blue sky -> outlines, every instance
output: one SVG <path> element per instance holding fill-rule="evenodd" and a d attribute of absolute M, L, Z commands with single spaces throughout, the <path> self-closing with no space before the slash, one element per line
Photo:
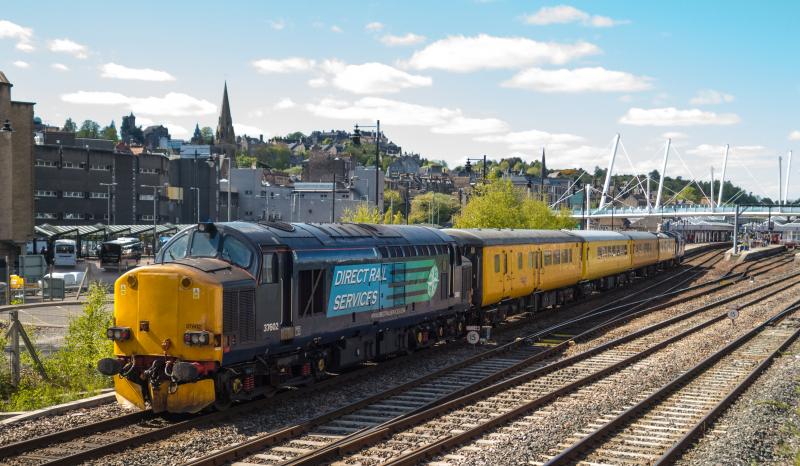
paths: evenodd
<path fill-rule="evenodd" d="M 620 1 L 563 3 L 467 0 L 440 2 L 405 1 L 385 2 L 137 2 L 134 8 L 103 2 L 14 2 L 0 11 L 0 67 L 14 84 L 13 98 L 37 102 L 36 113 L 49 123 L 61 125 L 68 115 L 79 122 L 90 117 L 104 125 L 133 110 L 143 123 L 164 123 L 175 137 L 187 137 L 195 123 L 215 127 L 223 81 L 227 79 L 237 133 L 277 135 L 299 130 L 346 128 L 380 119 L 388 135 L 407 150 L 457 165 L 483 153 L 495 158 L 516 154 L 527 160 L 538 159 L 542 146 L 547 148 L 549 167 L 606 166 L 613 134 L 621 133 L 623 146 L 615 172 L 660 168 L 665 137 L 674 139 L 668 174 L 708 178 L 711 165 L 720 173 L 723 145 L 731 144 L 728 178 L 759 194 L 777 198 L 777 156 L 800 147 L 800 123 L 794 113 L 800 92 L 794 23 L 800 15 L 799 2 L 654 2 Z M 799 159 L 790 171 L 798 182 Z M 800 197 L 800 189 L 790 188 L 790 198 Z"/>

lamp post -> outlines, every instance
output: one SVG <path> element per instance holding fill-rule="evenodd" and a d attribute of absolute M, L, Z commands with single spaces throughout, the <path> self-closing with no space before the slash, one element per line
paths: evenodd
<path fill-rule="evenodd" d="M 196 192 L 196 223 L 198 223 L 199 225 L 200 215 L 200 188 L 198 187 L 190 187 L 189 189 Z"/>
<path fill-rule="evenodd" d="M 111 188 L 119 183 L 113 182 L 111 183 L 100 183 L 101 186 L 107 186 L 107 224 L 113 224 L 111 221 Z"/>
<path fill-rule="evenodd" d="M 158 209 L 157 203 L 161 186 L 157 185 L 146 185 L 142 184 L 141 187 L 144 188 L 149 188 L 153 189 L 153 255 L 155 260 L 155 256 L 157 248 L 157 231 Z"/>
<path fill-rule="evenodd" d="M 331 223 L 335 223 L 335 211 L 336 189 L 336 162 L 341 160 L 338 156 L 332 160 L 334 160 L 333 174 L 332 193 Z M 376 206 L 377 204 L 377 196 L 376 198 Z M 377 189 L 376 191 L 376 197 L 377 195 Z"/>

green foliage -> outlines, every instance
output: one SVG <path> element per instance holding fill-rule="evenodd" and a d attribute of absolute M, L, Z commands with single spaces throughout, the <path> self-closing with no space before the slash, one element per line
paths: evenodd
<path fill-rule="evenodd" d="M 301 141 L 299 140 L 306 138 L 305 134 L 299 131 L 295 131 L 297 132 L 290 133 L 284 138 L 289 141 Z"/>
<path fill-rule="evenodd" d="M 77 126 L 75 122 L 70 118 L 67 118 L 62 128 L 63 131 L 72 132 L 76 132 L 77 130 Z"/>
<path fill-rule="evenodd" d="M 63 347 L 49 357 L 43 358 L 42 362 L 50 380 L 49 384 L 42 380 L 38 373 L 31 369 L 30 356 L 23 357 L 24 369 L 21 374 L 20 387 L 14 392 L 2 393 L 4 400 L 0 401 L 0 411 L 34 409 L 49 405 L 68 401 L 92 394 L 98 390 L 110 385 L 111 380 L 96 371 L 96 364 L 99 359 L 112 356 L 113 343 L 105 337 L 105 331 L 111 323 L 111 313 L 106 304 L 107 289 L 100 282 L 90 284 L 86 302 L 81 315 L 71 319 Z M 4 376 L 0 370 L 0 381 Z M 3 388 L 11 384 L 2 383 Z"/>
<path fill-rule="evenodd" d="M 681 190 L 679 194 L 676 196 L 676 200 L 681 200 L 696 203 L 700 201 L 700 194 L 697 189 L 692 186 L 687 186 Z"/>
<path fill-rule="evenodd" d="M 110 140 L 117 142 L 119 139 L 117 131 L 113 121 L 112 121 L 110 125 L 103 128 L 100 134 L 100 138 Z"/>
<path fill-rule="evenodd" d="M 384 204 L 384 211 L 388 211 L 391 210 L 393 214 L 396 212 L 404 212 L 404 203 L 403 199 L 401 195 L 398 191 L 389 189 L 385 189 L 383 194 Z"/>
<path fill-rule="evenodd" d="M 100 125 L 96 122 L 92 120 L 85 120 L 82 124 L 76 135 L 77 137 L 82 138 L 87 138 L 96 139 L 100 138 Z"/>
<path fill-rule="evenodd" d="M 372 207 L 367 203 L 362 203 L 355 209 L 346 208 L 339 220 L 343 223 L 355 223 L 376 224 L 380 224 L 382 219 L 382 218 L 376 207 Z"/>
<path fill-rule="evenodd" d="M 302 166 L 296 165 L 298 166 L 293 166 L 288 168 L 286 171 L 289 175 L 301 175 L 302 173 Z"/>
<path fill-rule="evenodd" d="M 204 127 L 202 128 L 201 129 L 201 133 L 203 141 L 203 144 L 213 144 L 215 135 L 213 129 L 210 127 Z"/>
<path fill-rule="evenodd" d="M 454 214 L 457 213 L 460 207 L 457 199 L 450 195 L 439 193 L 428 192 L 414 197 L 411 201 L 411 207 L 409 215 L 409 223 L 422 224 L 436 224 L 440 225 L 449 224 Z"/>
<path fill-rule="evenodd" d="M 271 145 L 258 146 L 253 150 L 252 155 L 261 163 L 273 169 L 284 170 L 288 168 L 291 156 L 291 152 L 286 146 L 277 144 L 269 144 Z"/>
<path fill-rule="evenodd" d="M 459 228 L 501 228 L 532 229 L 553 229 L 574 228 L 575 222 L 570 217 L 567 211 L 553 213 L 546 203 L 528 197 L 525 192 L 517 188 L 508 180 L 494 178 L 484 185 L 476 186 L 475 191 L 468 202 L 454 220 L 454 227 Z"/>
<path fill-rule="evenodd" d="M 245 153 L 240 153 L 235 156 L 235 163 L 237 168 L 249 168 L 254 165 L 257 159 L 253 156 L 250 156 Z"/>

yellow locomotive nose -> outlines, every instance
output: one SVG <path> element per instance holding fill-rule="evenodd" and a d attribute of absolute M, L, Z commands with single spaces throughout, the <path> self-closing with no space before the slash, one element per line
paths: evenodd
<path fill-rule="evenodd" d="M 120 277 L 115 284 L 114 324 L 107 334 L 114 342 L 116 362 L 102 361 L 97 368 L 105 373 L 115 373 L 115 387 L 118 399 L 143 408 L 149 399 L 154 411 L 195 412 L 214 402 L 214 381 L 208 377 L 221 362 L 223 351 L 221 346 L 222 322 L 222 286 L 204 273 L 185 265 L 165 264 L 134 269 Z"/>

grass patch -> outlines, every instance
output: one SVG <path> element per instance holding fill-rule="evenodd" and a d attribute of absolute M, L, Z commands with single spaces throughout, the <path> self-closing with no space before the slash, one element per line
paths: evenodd
<path fill-rule="evenodd" d="M 757 405 L 770 406 L 783 411 L 789 410 L 792 406 L 788 403 L 775 400 L 763 400 L 758 402 L 757 401 Z"/>
<path fill-rule="evenodd" d="M 112 380 L 98 373 L 95 366 L 99 359 L 112 356 L 113 343 L 106 338 L 105 331 L 111 323 L 112 315 L 106 304 L 106 287 L 98 282 L 90 284 L 82 314 L 70 320 L 64 346 L 54 353 L 41 359 L 50 382 L 43 380 L 33 367 L 31 357 L 25 350 L 22 354 L 22 367 L 19 387 L 15 389 L 11 387 L 10 369 L 8 364 L 3 364 L 0 370 L 0 411 L 19 411 L 36 409 L 96 394 L 102 389 L 110 386 Z M 5 347 L 7 342 L 0 340 L 0 347 Z M 36 338 L 29 332 L 29 337 Z"/>

